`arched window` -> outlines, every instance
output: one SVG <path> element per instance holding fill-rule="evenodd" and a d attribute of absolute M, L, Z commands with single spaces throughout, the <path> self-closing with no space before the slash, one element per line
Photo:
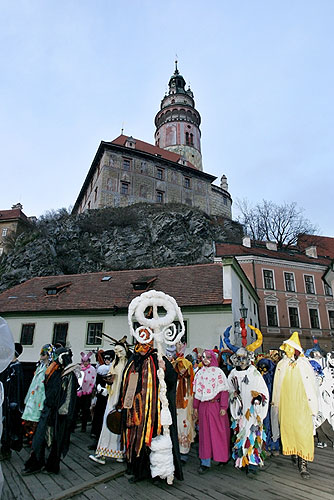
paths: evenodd
<path fill-rule="evenodd" d="M 193 139 L 193 135 L 194 134 L 190 133 L 190 144 L 193 145 L 194 145 Z"/>
<path fill-rule="evenodd" d="M 186 145 L 189 145 L 189 134 L 187 131 L 185 134 L 186 141 Z"/>

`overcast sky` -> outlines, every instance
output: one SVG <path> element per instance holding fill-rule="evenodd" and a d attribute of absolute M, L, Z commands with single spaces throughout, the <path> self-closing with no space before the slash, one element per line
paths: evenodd
<path fill-rule="evenodd" d="M 204 170 L 220 178 L 224 173 L 227 177 L 233 200 L 248 198 L 253 203 L 265 199 L 280 203 L 294 201 L 305 209 L 304 216 L 319 226 L 319 234 L 333 237 L 334 83 L 333 55 L 334 49 L 334 0 L 168 0 L 130 0 L 123 2 L 112 0 L 0 0 L 0 156 L 1 174 L 0 209 L 9 209 L 14 203 L 21 202 L 27 215 L 40 215 L 49 210 L 73 205 L 101 140 L 112 140 L 118 136 L 124 123 L 124 133 L 147 142 L 154 142 L 154 119 L 174 67 L 175 53 L 179 61 L 179 70 L 194 92 L 196 106 L 202 117 L 202 149 Z"/>

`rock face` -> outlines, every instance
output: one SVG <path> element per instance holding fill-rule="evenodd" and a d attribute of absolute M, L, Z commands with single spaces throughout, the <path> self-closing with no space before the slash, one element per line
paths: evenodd
<path fill-rule="evenodd" d="M 1 257 L 0 264 L 0 291 L 37 276 L 85 273 L 88 272 L 173 266 L 212 262 L 214 258 L 214 242 L 241 242 L 242 228 L 238 223 L 230 220 L 211 217 L 196 209 L 181 205 L 161 205 L 137 204 L 129 207 L 92 210 L 80 215 L 68 215 L 64 210 L 48 217 L 43 217 L 27 231 L 18 237 L 10 253 Z"/>

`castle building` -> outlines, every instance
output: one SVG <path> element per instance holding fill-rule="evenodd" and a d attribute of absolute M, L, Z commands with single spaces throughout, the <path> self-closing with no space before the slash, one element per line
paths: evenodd
<path fill-rule="evenodd" d="M 216 177 L 203 171 L 201 148 L 200 115 L 195 106 L 194 96 L 190 87 L 186 89 L 186 82 L 175 64 L 175 70 L 169 81 L 169 89 L 161 102 L 160 109 L 155 117 L 155 145 L 122 134 L 111 142 L 102 141 L 100 144 L 74 206 L 73 213 L 81 213 L 88 209 L 128 206 L 139 202 L 160 203 L 180 203 L 198 208 L 211 215 L 217 215 L 231 218 L 232 199 L 228 190 L 227 177 L 223 175 L 219 186 L 215 185 Z"/>

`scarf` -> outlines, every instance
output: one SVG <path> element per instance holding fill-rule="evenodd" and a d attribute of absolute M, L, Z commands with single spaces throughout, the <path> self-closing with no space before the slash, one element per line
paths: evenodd
<path fill-rule="evenodd" d="M 215 398 L 220 392 L 228 390 L 227 380 L 225 375 L 223 371 L 217 366 L 218 364 L 217 358 L 215 353 L 211 350 L 212 351 L 204 351 L 210 353 L 211 353 L 211 361 L 210 366 L 204 366 L 198 370 L 195 376 L 193 389 L 194 391 L 194 397 L 200 401 L 209 401 Z"/>

